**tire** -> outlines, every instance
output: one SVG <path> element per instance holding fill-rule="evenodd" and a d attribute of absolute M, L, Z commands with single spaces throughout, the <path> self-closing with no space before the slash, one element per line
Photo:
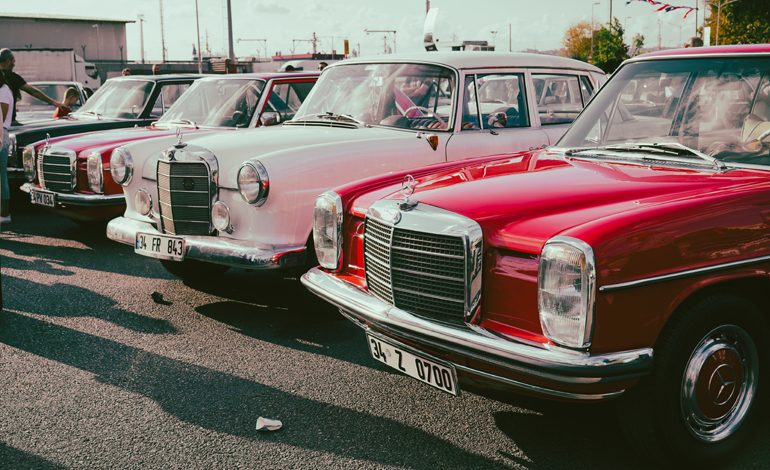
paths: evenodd
<path fill-rule="evenodd" d="M 181 261 L 181 262 L 165 260 L 159 260 L 162 266 L 170 273 L 186 283 L 195 283 L 205 281 L 216 281 L 218 277 L 230 268 L 227 266 L 208 263 L 192 260 Z"/>
<path fill-rule="evenodd" d="M 644 457 L 665 465 L 701 465 L 712 466 L 727 459 L 749 438 L 760 414 L 760 400 L 767 367 L 767 325 L 757 306 L 744 298 L 720 294 L 704 298 L 687 307 L 666 327 L 655 347 L 653 372 L 618 402 L 618 417 L 630 443 Z"/>

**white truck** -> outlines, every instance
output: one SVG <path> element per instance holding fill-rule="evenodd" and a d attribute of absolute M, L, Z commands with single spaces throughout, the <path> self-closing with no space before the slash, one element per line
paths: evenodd
<path fill-rule="evenodd" d="M 70 81 L 79 82 L 91 90 L 96 90 L 102 83 L 95 64 L 87 62 L 72 49 L 54 49 L 14 49 L 16 64 L 14 71 L 23 77 L 27 82 L 44 81 Z"/>

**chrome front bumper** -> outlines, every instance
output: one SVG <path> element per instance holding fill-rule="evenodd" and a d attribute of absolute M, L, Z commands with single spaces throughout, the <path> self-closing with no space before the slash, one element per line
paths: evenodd
<path fill-rule="evenodd" d="M 111 206 L 124 204 L 125 198 L 123 194 L 106 195 L 92 194 L 64 193 L 57 192 L 34 187 L 31 183 L 24 183 L 19 190 L 29 194 L 31 189 L 39 189 L 43 191 L 52 192 L 56 194 L 57 206 L 65 205 L 72 206 L 99 207 L 102 206 Z"/>
<path fill-rule="evenodd" d="M 374 327 L 377 331 L 438 349 L 457 357 L 477 359 L 496 367 L 510 369 L 515 376 L 529 376 L 555 384 L 565 384 L 569 389 L 577 385 L 590 385 L 637 378 L 649 372 L 652 362 L 653 349 L 647 348 L 596 355 L 555 347 L 546 348 L 514 341 L 479 327 L 464 329 L 446 326 L 425 320 L 393 306 L 360 289 L 329 274 L 316 267 L 301 277 L 302 284 L 315 294 L 338 307 L 342 313 L 365 329 Z M 541 395 L 580 400 L 600 400 L 614 397 L 624 393 L 623 389 L 605 393 L 583 393 L 561 390 L 557 387 L 550 388 L 493 374 L 454 362 L 454 366 L 459 370 Z"/>
<path fill-rule="evenodd" d="M 185 254 L 183 258 L 204 262 L 241 268 L 261 270 L 284 269 L 303 265 L 305 261 L 305 246 L 268 246 L 260 245 L 251 240 L 237 240 L 214 236 L 203 236 L 167 235 L 160 232 L 152 224 L 125 217 L 118 217 L 109 222 L 106 230 L 108 238 L 127 245 L 135 246 L 137 232 L 185 238 Z"/>

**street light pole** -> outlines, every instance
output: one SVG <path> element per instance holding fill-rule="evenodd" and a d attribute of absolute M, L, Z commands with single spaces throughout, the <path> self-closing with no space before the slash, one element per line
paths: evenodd
<path fill-rule="evenodd" d="M 591 41 L 590 46 L 589 63 L 593 62 L 594 40 L 594 7 L 600 4 L 599 2 L 595 2 L 592 4 L 591 13 Z"/>
<path fill-rule="evenodd" d="M 161 37 L 162 59 L 163 64 L 165 63 L 167 58 L 166 53 L 164 26 L 163 4 L 163 0 L 159 0 L 160 10 L 160 15 Z"/>
<path fill-rule="evenodd" d="M 373 33 L 392 33 L 393 35 L 393 53 L 397 52 L 396 43 L 396 35 L 397 31 L 395 30 L 374 30 L 367 29 L 363 30 L 368 34 Z"/>
<path fill-rule="evenodd" d="M 99 24 L 93 24 L 92 27 L 96 29 L 97 37 L 97 60 L 101 60 L 100 47 L 100 39 L 99 28 L 100 30 Z"/>
<path fill-rule="evenodd" d="M 141 63 L 144 64 L 145 62 L 145 56 L 144 41 L 143 30 L 144 16 L 143 14 L 139 14 L 137 18 L 138 18 L 139 23 L 140 27 L 140 51 Z"/>
<path fill-rule="evenodd" d="M 231 61 L 231 62 L 235 59 L 233 41 L 232 19 L 231 0 L 227 0 L 227 15 L 228 37 L 228 57 Z"/>
<path fill-rule="evenodd" d="M 195 0 L 196 25 L 197 52 L 198 74 L 202 73 L 202 54 L 200 40 L 199 19 L 199 15 L 198 0 Z"/>

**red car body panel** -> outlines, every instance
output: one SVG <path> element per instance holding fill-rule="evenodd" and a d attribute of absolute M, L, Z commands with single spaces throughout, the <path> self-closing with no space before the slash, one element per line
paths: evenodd
<path fill-rule="evenodd" d="M 541 329 L 537 304 L 537 280 L 538 258 L 545 241 L 557 235 L 575 236 L 592 246 L 596 257 L 598 286 L 611 285 L 770 254 L 770 227 L 762 214 L 770 214 L 770 175 L 767 171 L 740 169 L 724 172 L 571 159 L 553 151 L 534 151 L 495 159 L 485 158 L 464 166 L 440 165 L 414 173 L 418 185 L 410 199 L 458 213 L 479 223 L 483 230 L 485 251 L 481 313 L 475 322 L 500 333 L 529 341 L 548 343 Z M 600 353 L 652 346 L 668 317 L 682 301 L 701 288 L 734 279 L 769 275 L 770 262 L 723 272 L 719 276 L 707 275 L 597 295 L 591 353 Z M 380 198 L 403 198 L 399 193 L 402 174 L 361 181 L 338 189 L 346 211 L 343 266 L 339 276 L 365 289 L 363 263 L 363 217 L 368 206 Z"/>

